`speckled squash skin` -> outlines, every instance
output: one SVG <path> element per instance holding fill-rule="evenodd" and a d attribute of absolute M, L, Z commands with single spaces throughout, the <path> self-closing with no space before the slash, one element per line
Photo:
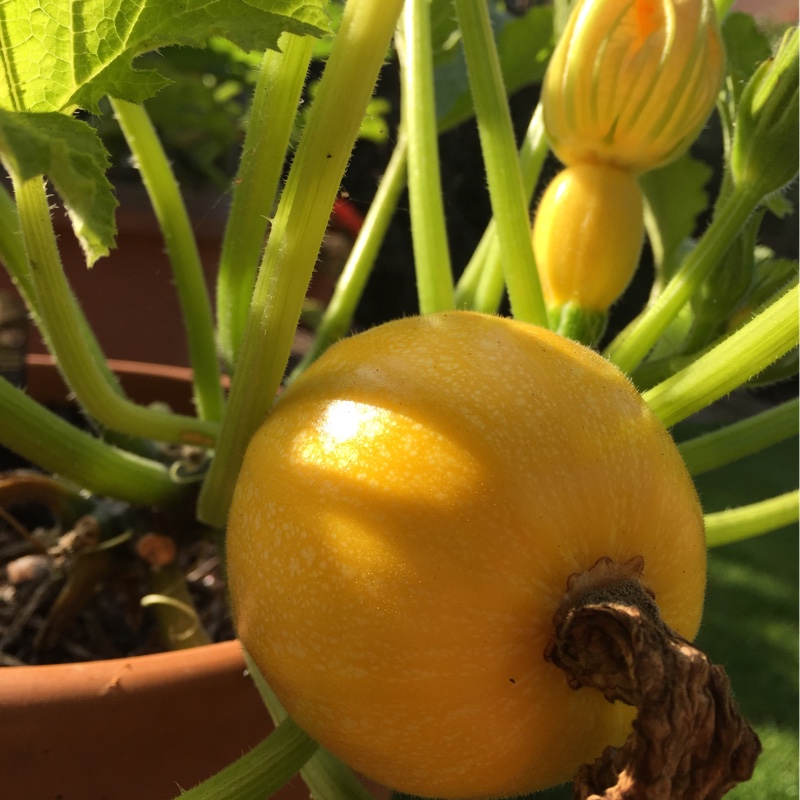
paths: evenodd
<path fill-rule="evenodd" d="M 606 745 L 622 743 L 629 730 L 631 711 L 590 689 L 570 690 L 564 674 L 542 657 L 569 574 L 586 570 L 604 555 L 622 563 L 639 554 L 645 558 L 643 582 L 654 591 L 665 621 L 688 639 L 697 634 L 706 579 L 703 519 L 694 488 L 672 440 L 624 376 L 596 353 L 535 326 L 467 311 L 394 321 L 336 344 L 288 390 L 250 444 L 238 483 L 229 521 L 228 564 L 233 608 L 241 639 L 290 713 L 308 733 L 354 768 L 391 787 L 419 795 L 448 798 L 486 798 L 522 793 L 570 779 L 579 763 L 595 759 Z"/>

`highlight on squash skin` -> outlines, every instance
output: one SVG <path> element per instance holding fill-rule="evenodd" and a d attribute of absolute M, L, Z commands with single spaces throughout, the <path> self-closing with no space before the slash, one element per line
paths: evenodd
<path fill-rule="evenodd" d="M 571 303 L 585 310 L 605 312 L 622 293 L 632 278 L 640 257 L 644 233 L 642 195 L 635 177 L 630 173 L 605 164 L 581 163 L 564 169 L 548 186 L 537 209 L 532 235 L 535 255 L 546 305 L 551 309 Z"/>
<path fill-rule="evenodd" d="M 242 641 L 293 718 L 313 737 L 355 769 L 384 784 L 409 793 L 446 798 L 488 798 L 528 792 L 569 779 L 580 763 L 594 760 L 607 744 L 621 744 L 629 730 L 632 709 L 608 702 L 594 689 L 571 690 L 562 674 L 543 655 L 570 574 L 585 571 L 605 556 L 621 563 L 642 555 L 645 565 L 642 581 L 653 591 L 665 622 L 689 639 L 698 632 L 705 581 L 703 518 L 694 488 L 672 440 L 626 378 L 596 353 L 543 329 L 508 319 L 464 311 L 394 321 L 337 344 L 290 387 L 252 441 L 236 489 L 228 533 L 228 562 L 233 609 Z"/>
<path fill-rule="evenodd" d="M 562 162 L 569 165 L 585 161 L 600 161 L 640 173 L 662 166 L 682 154 L 699 134 L 714 106 L 724 75 L 724 52 L 712 0 L 582 0 L 576 5 L 549 64 L 542 90 L 544 120 L 551 147 Z"/>

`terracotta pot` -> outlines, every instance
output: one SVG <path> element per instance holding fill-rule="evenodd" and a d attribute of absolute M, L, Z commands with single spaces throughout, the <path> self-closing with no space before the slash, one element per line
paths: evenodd
<path fill-rule="evenodd" d="M 234 641 L 182 651 L 97 662 L 29 667 L 11 667 L 0 670 L 0 703 L 3 719 L 0 758 L 5 797 L 11 800 L 110 800 L 169 799 L 221 769 L 268 734 L 272 725 L 251 680 L 246 676 L 239 643 Z M 283 800 L 309 797 L 299 782 L 276 795 Z"/>
<path fill-rule="evenodd" d="M 179 365 L 188 365 L 188 347 L 175 286 L 162 235 L 143 188 L 135 186 L 122 186 L 116 191 L 120 205 L 116 213 L 117 247 L 88 270 L 82 251 L 64 211 L 57 207 L 54 213 L 54 224 L 65 273 L 107 357 Z M 221 247 L 225 206 L 218 196 L 200 195 L 186 198 L 193 221 L 198 250 L 209 289 L 213 288 L 215 269 Z M 37 330 L 31 325 L 28 352 L 47 353 Z M 0 290 L 14 289 L 4 269 L 0 269 Z"/>
<path fill-rule="evenodd" d="M 220 770 L 267 736 L 273 725 L 247 672 L 238 641 L 231 641 L 182 651 L 86 663 L 0 668 L 0 772 L 3 798 L 17 800 L 168 800 Z M 112 361 L 109 365 L 117 372 L 125 389 L 141 403 L 161 399 L 178 411 L 191 410 L 190 373 L 188 369 Z M 27 359 L 27 389 L 42 402 L 62 403 L 68 393 L 49 356 L 33 355 Z M 298 777 L 273 796 L 279 800 L 306 800 L 310 793 Z M 389 793 L 375 786 L 379 798 L 387 798 Z"/>

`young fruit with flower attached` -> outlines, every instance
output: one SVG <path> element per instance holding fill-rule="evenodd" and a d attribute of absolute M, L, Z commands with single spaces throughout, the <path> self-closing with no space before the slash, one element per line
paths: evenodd
<path fill-rule="evenodd" d="M 592 344 L 600 337 L 607 309 L 624 290 L 638 263 L 642 240 L 641 198 L 634 177 L 665 164 L 683 154 L 701 130 L 713 108 L 724 74 L 724 53 L 712 0 L 580 0 L 575 6 L 549 64 L 542 90 L 543 116 L 550 146 L 568 169 L 556 178 L 559 188 L 547 191 L 533 223 L 537 260 L 551 316 L 559 320 L 559 331 Z M 596 204 L 609 205 L 604 220 L 608 227 L 582 223 L 585 218 L 596 220 Z M 577 167 L 592 171 L 591 191 L 573 175 Z M 547 286 L 559 285 L 557 300 L 548 300 Z"/>
<path fill-rule="evenodd" d="M 234 614 L 241 640 L 291 715 L 310 735 L 357 770 L 382 783 L 409 793 L 446 798 L 488 798 L 533 791 L 568 779 L 581 762 L 594 760 L 607 744 L 622 744 L 630 729 L 632 710 L 589 688 L 575 692 L 545 654 L 570 576 L 587 573 L 597 563 L 645 563 L 640 582 L 654 594 L 665 623 L 691 639 L 699 627 L 705 583 L 705 551 L 702 515 L 691 480 L 670 437 L 627 379 L 596 353 L 541 328 L 505 318 L 454 311 L 394 321 L 336 344 L 287 390 L 251 443 L 239 478 L 229 519 L 228 565 Z"/>
<path fill-rule="evenodd" d="M 602 331 L 606 311 L 628 285 L 638 263 L 644 234 L 642 194 L 635 177 L 628 171 L 600 163 L 579 163 L 562 171 L 549 185 L 540 202 L 533 231 L 533 245 L 544 297 L 554 327 L 566 336 L 580 340 L 596 340 Z M 570 328 L 573 319 L 585 326 L 581 331 Z M 587 325 L 597 324 L 597 330 L 586 329 Z M 572 316 L 574 307 L 580 312 Z"/>

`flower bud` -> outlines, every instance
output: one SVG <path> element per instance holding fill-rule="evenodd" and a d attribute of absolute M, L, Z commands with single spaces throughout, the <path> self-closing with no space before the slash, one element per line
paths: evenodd
<path fill-rule="evenodd" d="M 742 94 L 739 102 L 731 158 L 731 168 L 736 186 L 749 188 L 762 196 L 777 191 L 794 179 L 798 171 L 798 137 L 800 133 L 798 123 L 798 32 L 796 28 L 786 32 L 775 56 L 762 64 L 751 77 Z"/>
<path fill-rule="evenodd" d="M 658 167 L 680 156 L 696 138 L 711 113 L 724 76 L 724 51 L 712 0 L 578 0 L 547 69 L 542 95 L 545 124 L 553 151 L 567 165 L 586 161 L 605 162 L 639 173 Z"/>

